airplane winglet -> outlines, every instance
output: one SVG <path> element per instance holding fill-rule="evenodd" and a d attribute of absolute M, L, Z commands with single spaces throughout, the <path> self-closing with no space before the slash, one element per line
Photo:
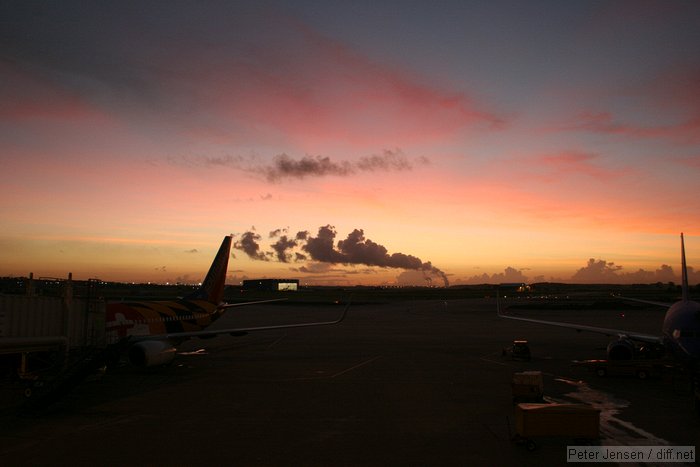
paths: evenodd
<path fill-rule="evenodd" d="M 342 322 L 345 318 L 352 303 L 352 296 L 349 297 L 351 298 L 349 298 L 346 306 L 340 318 L 333 323 L 334 324 L 338 324 Z"/>

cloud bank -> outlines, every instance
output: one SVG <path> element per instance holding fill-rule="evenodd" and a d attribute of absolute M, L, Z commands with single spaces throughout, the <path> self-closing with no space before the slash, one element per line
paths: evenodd
<path fill-rule="evenodd" d="M 680 282 L 680 274 L 676 274 L 671 266 L 665 264 L 652 271 L 642 269 L 632 272 L 624 272 L 622 266 L 600 259 L 590 258 L 584 267 L 579 268 L 569 279 L 557 278 L 546 278 L 540 275 L 533 277 L 529 277 L 523 273 L 524 269 L 518 269 L 508 266 L 502 273 L 474 275 L 465 280 L 459 282 L 469 284 L 529 283 L 550 281 L 557 282 L 565 282 L 585 284 L 624 284 L 635 283 L 642 284 Z M 695 271 L 689 265 L 688 270 L 689 281 L 691 284 L 700 283 L 700 271 Z"/>
<path fill-rule="evenodd" d="M 421 272 L 426 281 L 432 283 L 433 277 L 441 280 L 445 287 L 449 286 L 449 281 L 445 273 L 433 265 L 430 261 L 424 262 L 418 257 L 398 252 L 389 254 L 387 248 L 365 237 L 363 229 L 355 229 L 344 239 L 336 241 L 337 233 L 334 226 L 326 225 L 319 228 L 315 238 L 307 231 L 299 231 L 294 237 L 288 236 L 285 229 L 277 229 L 271 232 L 270 238 L 277 238 L 277 241 L 270 246 L 271 250 L 263 252 L 259 243 L 261 236 L 251 230 L 243 233 L 240 240 L 234 243 L 234 247 L 246 253 L 250 259 L 268 261 L 271 257 L 282 263 L 305 261 L 309 259 L 317 263 L 354 265 L 362 265 L 385 268 L 394 268 Z M 309 265 L 297 269 L 301 272 L 319 271 L 318 266 Z"/>

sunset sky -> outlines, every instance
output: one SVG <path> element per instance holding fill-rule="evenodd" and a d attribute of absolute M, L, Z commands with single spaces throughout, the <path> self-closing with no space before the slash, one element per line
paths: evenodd
<path fill-rule="evenodd" d="M 297 278 L 308 284 L 451 284 L 553 280 L 573 282 L 650 282 L 680 280 L 680 232 L 685 232 L 688 264 L 700 264 L 700 1 L 425 1 L 77 2 L 1 1 L 0 15 L 0 276 L 27 275 L 129 281 L 196 282 L 202 279 L 225 234 L 236 235 L 228 282 L 261 277 Z"/>

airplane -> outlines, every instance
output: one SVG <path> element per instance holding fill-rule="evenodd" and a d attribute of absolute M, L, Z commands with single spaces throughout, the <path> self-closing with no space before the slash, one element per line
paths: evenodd
<path fill-rule="evenodd" d="M 223 302 L 224 287 L 232 239 L 230 235 L 225 237 L 205 278 L 201 285 L 196 291 L 181 299 L 166 301 L 116 302 L 106 305 L 106 329 L 108 341 L 116 346 L 125 344 L 129 361 L 132 365 L 144 367 L 163 365 L 169 363 L 174 359 L 177 345 L 190 338 L 210 338 L 220 335 L 242 336 L 250 332 L 337 324 L 343 321 L 350 306 L 349 302 L 338 319 L 331 321 L 208 330 L 208 326 L 221 317 L 227 308 L 285 300 L 281 299 L 256 301 L 228 304 Z M 121 351 L 112 356 L 111 363 L 116 363 L 120 356 Z"/>
<path fill-rule="evenodd" d="M 689 299 L 688 280 L 683 233 L 681 233 L 682 293 L 681 301 L 671 304 L 619 297 L 624 299 L 666 307 L 668 308 L 664 319 L 660 336 L 651 335 L 622 330 L 603 328 L 591 326 L 526 318 L 507 315 L 502 313 L 500 307 L 500 299 L 497 299 L 497 313 L 498 317 L 540 324 L 568 328 L 580 331 L 586 331 L 618 338 L 607 346 L 607 351 L 609 360 L 629 360 L 635 357 L 636 346 L 635 342 L 660 346 L 665 349 L 683 365 L 693 371 L 700 369 L 698 365 L 700 361 L 700 303 Z"/>

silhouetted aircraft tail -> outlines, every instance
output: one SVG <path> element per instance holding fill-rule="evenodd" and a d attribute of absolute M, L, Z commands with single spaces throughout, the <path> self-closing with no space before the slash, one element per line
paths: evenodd
<path fill-rule="evenodd" d="M 681 249 L 682 259 L 681 257 L 682 263 L 682 301 L 689 301 L 688 280 L 688 276 L 686 262 L 683 233 L 681 233 Z"/>
<path fill-rule="evenodd" d="M 184 298 L 188 300 L 204 300 L 218 305 L 222 302 L 223 298 L 227 269 L 232 240 L 232 236 L 225 236 L 223 241 L 213 262 L 200 288 Z"/>

